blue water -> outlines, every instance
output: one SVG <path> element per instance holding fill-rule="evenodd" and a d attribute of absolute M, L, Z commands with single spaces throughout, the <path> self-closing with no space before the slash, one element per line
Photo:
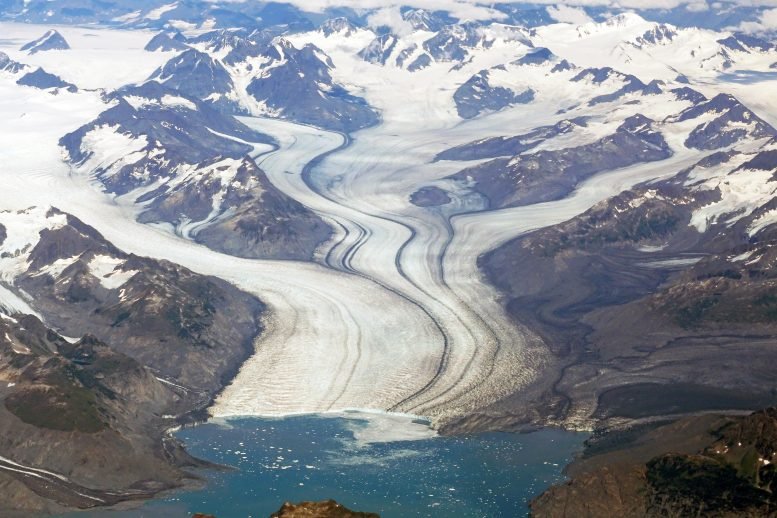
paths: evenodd
<path fill-rule="evenodd" d="M 464 437 L 437 437 L 382 443 L 364 443 L 358 434 L 372 425 L 369 416 L 364 419 L 358 414 L 347 419 L 329 416 L 303 416 L 274 419 L 243 418 L 229 421 L 227 425 L 207 424 L 185 429 L 177 434 L 192 455 L 237 468 L 229 472 L 203 471 L 208 484 L 201 490 L 174 493 L 134 511 L 110 514 L 123 517 L 188 517 L 194 512 L 216 514 L 219 518 L 242 517 L 267 517 L 286 501 L 334 499 L 355 510 L 376 512 L 385 517 L 437 516 L 444 517 L 519 517 L 527 515 L 527 502 L 555 482 L 563 480 L 562 468 L 581 447 L 586 435 L 550 429 L 527 434 L 488 433 Z M 383 431 L 392 433 L 397 426 L 390 423 Z"/>

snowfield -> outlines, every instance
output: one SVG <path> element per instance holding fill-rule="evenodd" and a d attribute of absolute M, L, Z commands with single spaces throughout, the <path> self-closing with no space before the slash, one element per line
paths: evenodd
<path fill-rule="evenodd" d="M 157 68 L 176 54 L 169 52 L 147 52 L 142 49 L 154 35 L 152 31 L 104 29 L 96 27 L 54 26 L 0 22 L 0 32 L 3 36 L 0 42 L 0 50 L 8 54 L 11 58 L 26 64 L 43 67 L 47 71 L 57 75 L 83 89 L 105 89 L 112 90 L 131 83 L 142 82 Z M 44 51 L 31 54 L 19 50 L 23 45 L 41 36 L 48 30 L 53 28 L 57 30 L 69 44 L 72 49 Z"/>
<path fill-rule="evenodd" d="M 136 222 L 140 208 L 130 198 L 105 196 L 88 170 L 121 160 L 146 145 L 102 127 L 88 134 L 90 148 L 101 150 L 76 172 L 69 168 L 57 143 L 61 136 L 91 121 L 108 106 L 92 88 L 112 88 L 143 80 L 174 54 L 145 52 L 141 49 L 152 35 L 146 32 L 57 27 L 73 49 L 26 55 L 16 49 L 44 32 L 48 27 L 0 24 L 4 36 L 0 48 L 21 63 L 40 65 L 83 89 L 59 94 L 21 86 L 0 72 L 0 165 L 0 210 L 56 207 L 79 218 L 126 252 L 172 261 L 200 273 L 218 276 L 261 298 L 271 308 L 255 352 L 210 409 L 213 416 L 266 415 L 370 409 L 427 416 L 439 424 L 468 414 L 533 385 L 552 360 L 541 338 L 508 318 L 496 290 L 484 282 L 476 264 L 480 255 L 525 232 L 566 220 L 637 183 L 676 174 L 712 152 L 685 148 L 689 133 L 704 120 L 676 123 L 670 119 L 690 105 L 668 94 L 629 94 L 622 100 L 590 106 L 580 102 L 617 89 L 619 84 L 570 83 L 579 70 L 550 73 L 550 66 L 518 66 L 510 63 L 532 49 L 507 29 L 493 28 L 494 45 L 472 49 L 472 59 L 459 68 L 441 61 L 415 73 L 395 65 L 395 55 L 432 35 L 421 30 L 406 37 L 388 65 L 368 63 L 356 55 L 376 36 L 368 30 L 325 35 L 319 30 L 290 37 L 293 44 L 315 43 L 333 60 L 333 77 L 381 111 L 382 124 L 347 136 L 269 117 L 241 117 L 242 122 L 278 141 L 278 150 L 258 144 L 253 157 L 276 187 L 322 216 L 335 230 L 335 237 L 318 251 L 318 263 L 242 259 L 218 253 L 185 239 L 192 232 Z M 588 126 L 544 141 L 539 149 L 552 150 L 587 144 L 612 133 L 626 118 L 638 112 L 652 119 L 674 153 L 670 159 L 611 171 L 589 178 L 565 199 L 522 207 L 489 211 L 445 178 L 476 162 L 435 161 L 435 155 L 448 148 L 486 137 L 517 135 L 541 126 L 584 115 L 591 118 Z M 705 95 L 727 90 L 757 102 L 750 106 L 767 120 L 777 119 L 777 101 L 764 99 L 763 84 L 720 84 L 715 64 L 696 68 L 672 47 L 691 40 L 711 58 L 717 55 L 713 35 L 701 31 L 679 35 L 673 43 L 650 49 L 629 44 L 657 24 L 625 15 L 605 24 L 560 24 L 538 30 L 534 43 L 579 66 L 608 66 L 637 75 L 646 83 L 655 78 L 670 82 L 682 71 Z M 457 115 L 452 93 L 476 72 L 508 63 L 494 78 L 495 84 L 520 90 L 528 85 L 538 90 L 536 101 L 465 121 Z M 410 195 L 425 185 L 445 186 L 453 194 L 451 204 L 421 208 L 409 203 Z M 106 286 L 120 286 L 133 272 L 112 273 L 117 265 L 95 258 L 90 267 Z M 0 306 L 22 310 L 28 305 L 0 285 Z M 731 184 L 732 197 L 719 203 L 741 209 L 747 196 L 740 184 Z M 23 255 L 0 265 L 6 283 Z M 165 105 L 190 107 L 187 99 L 168 97 Z M 30 239 L 21 226 L 8 245 Z M 742 58 L 743 66 L 764 66 L 766 59 Z M 710 207 L 701 217 L 720 216 L 724 208 Z M 777 220 L 773 211 L 759 225 Z M 0 212 L 0 224 L 12 216 Z M 759 197 L 775 194 L 759 190 Z"/>

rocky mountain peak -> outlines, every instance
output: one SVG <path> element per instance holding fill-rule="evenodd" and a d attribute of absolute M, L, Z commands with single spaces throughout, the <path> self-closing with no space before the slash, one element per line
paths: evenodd
<path fill-rule="evenodd" d="M 12 59 L 4 52 L 0 52 L 0 71 L 3 71 L 14 74 L 24 69 L 26 66 Z"/>
<path fill-rule="evenodd" d="M 411 25 L 414 30 L 436 32 L 440 30 L 448 23 L 450 23 L 448 19 L 433 12 L 423 9 L 408 9 L 402 13 L 403 19 Z"/>
<path fill-rule="evenodd" d="M 671 42 L 678 36 L 678 31 L 676 27 L 666 24 L 660 24 L 644 32 L 636 41 L 636 45 L 639 47 L 654 45 L 659 45 Z"/>
<path fill-rule="evenodd" d="M 326 36 L 330 36 L 334 34 L 338 34 L 342 36 L 349 36 L 358 30 L 358 29 L 351 21 L 344 17 L 336 17 L 338 18 L 333 18 L 326 21 L 320 26 L 319 30 Z"/>
<path fill-rule="evenodd" d="M 22 46 L 19 50 L 28 51 L 31 55 L 42 51 L 57 50 L 67 50 L 71 48 L 63 36 L 57 31 L 52 29 L 47 31 L 46 33 L 39 38 L 28 43 Z"/>
<path fill-rule="evenodd" d="M 376 64 L 385 64 L 396 47 L 399 40 L 397 37 L 388 33 L 377 37 L 368 44 L 368 46 L 361 50 L 358 55 L 365 61 Z"/>
<path fill-rule="evenodd" d="M 556 59 L 556 56 L 548 49 L 544 47 L 532 50 L 525 55 L 514 62 L 517 65 L 539 65 Z"/>
<path fill-rule="evenodd" d="M 160 32 L 151 39 L 143 49 L 151 52 L 160 51 L 164 52 L 179 51 L 187 50 L 186 40 L 180 32 L 176 32 L 171 35 L 165 32 Z"/>

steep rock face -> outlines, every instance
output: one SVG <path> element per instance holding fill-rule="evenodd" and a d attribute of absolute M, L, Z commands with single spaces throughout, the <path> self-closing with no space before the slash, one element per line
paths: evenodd
<path fill-rule="evenodd" d="M 200 391 L 214 392 L 231 376 L 237 364 L 251 353 L 262 306 L 222 281 L 202 278 L 173 265 L 124 255 L 120 253 L 104 254 L 87 249 L 77 255 L 78 259 L 60 274 L 55 285 L 46 276 L 30 274 L 18 280 L 18 285 L 36 297 L 36 305 L 46 313 L 60 312 L 52 321 L 67 331 L 77 326 L 115 343 L 114 347 L 184 385 Z M 69 230 L 61 230 L 43 236 L 31 255 L 34 262 L 38 253 L 45 254 L 46 248 L 68 238 Z M 100 244 L 98 235 L 83 248 Z M 116 287 L 127 276 L 128 281 Z M 104 271 L 109 271 L 108 275 L 99 275 Z"/>
<path fill-rule="evenodd" d="M 693 119 L 701 119 L 705 121 L 695 128 L 691 133 L 685 143 L 686 147 L 705 150 L 711 150 L 729 146 L 745 138 L 764 138 L 777 136 L 777 130 L 740 103 L 735 97 L 727 94 L 719 94 L 714 98 L 696 105 L 679 114 L 677 121 L 681 122 Z"/>
<path fill-rule="evenodd" d="M 528 53 L 514 62 L 517 66 L 535 65 L 540 65 L 555 60 L 556 56 L 548 48 L 539 48 Z"/>
<path fill-rule="evenodd" d="M 120 422 L 120 414 L 136 397 L 147 401 L 147 418 L 173 408 L 179 398 L 136 361 L 117 352 L 93 337 L 86 336 L 74 343 L 69 342 L 43 325 L 35 316 L 28 316 L 6 317 L 1 324 L 3 336 L 3 356 L 14 359 L 3 366 L 3 374 L 13 385 L 13 391 L 4 399 L 5 408 L 22 421 L 37 428 L 85 434 L 97 434 L 111 427 L 118 428 L 131 424 Z"/>
<path fill-rule="evenodd" d="M 209 164 L 225 159 L 240 160 L 253 150 L 252 145 L 234 140 L 238 139 L 257 144 L 273 142 L 270 138 L 251 130 L 231 117 L 222 115 L 196 98 L 188 97 L 155 82 L 150 82 L 138 87 L 127 87 L 112 95 L 113 106 L 104 112 L 94 121 L 63 137 L 60 142 L 74 163 L 91 166 L 94 172 L 103 182 L 109 192 L 123 194 L 161 179 L 174 176 L 177 168 L 187 165 Z"/>
<path fill-rule="evenodd" d="M 359 29 L 345 17 L 337 17 L 328 20 L 321 24 L 319 30 L 323 35 L 328 37 L 334 35 L 338 35 L 344 37 L 350 36 L 356 32 Z"/>
<path fill-rule="evenodd" d="M 272 29 L 264 29 L 230 28 L 207 32 L 188 40 L 189 44 L 206 53 L 227 67 L 233 67 L 250 59 L 260 57 L 270 42 L 278 33 Z"/>
<path fill-rule="evenodd" d="M 309 43 L 298 49 L 275 28 L 261 29 L 224 29 L 205 33 L 186 41 L 191 48 L 176 56 L 152 74 L 150 79 L 162 83 L 188 97 L 192 97 L 209 104 L 224 114 L 251 114 L 282 118 L 343 132 L 351 132 L 376 124 L 380 115 L 362 98 L 350 92 L 332 78 L 333 62 L 321 49 Z M 346 33 L 359 29 L 344 26 L 342 21 L 333 20 L 321 29 L 327 38 L 348 37 Z M 378 59 L 374 49 L 364 56 L 367 60 Z"/>
<path fill-rule="evenodd" d="M 775 403 L 775 387 L 769 373 L 760 366 L 775 362 L 774 346 L 777 327 L 774 296 L 777 256 L 773 251 L 777 184 L 772 180 L 776 166 L 773 142 L 754 152 L 750 148 L 714 153 L 676 176 L 632 189 L 603 202 L 567 222 L 523 236 L 481 257 L 479 264 L 506 295 L 506 307 L 520 321 L 537 329 L 547 340 L 558 357 L 568 362 L 549 400 L 564 401 L 563 419 L 617 421 L 704 410 L 753 409 Z"/>
<path fill-rule="evenodd" d="M 497 86 L 490 86 L 489 81 L 489 73 L 486 69 L 472 77 L 455 91 L 454 98 L 459 116 L 466 119 L 470 119 L 476 117 L 485 111 L 498 111 L 514 104 L 525 104 L 531 102 L 534 98 L 534 92 L 531 88 L 517 94 L 508 88 Z"/>
<path fill-rule="evenodd" d="M 16 61 L 11 59 L 6 53 L 0 51 L 0 71 L 4 71 L 13 74 L 15 74 L 25 69 L 27 65 L 24 65 Z"/>
<path fill-rule="evenodd" d="M 685 100 L 689 101 L 695 105 L 698 105 L 708 100 L 704 95 L 697 91 L 689 87 L 679 87 L 671 90 L 677 100 Z"/>
<path fill-rule="evenodd" d="M 65 81 L 58 76 L 48 73 L 39 67 L 35 71 L 27 73 L 17 80 L 17 84 L 27 86 L 29 86 L 45 90 L 52 89 L 64 89 L 70 92 L 76 92 L 78 88 L 74 85 Z"/>
<path fill-rule="evenodd" d="M 483 23 L 470 21 L 458 23 L 452 20 L 439 24 L 434 23 L 434 31 L 424 28 L 425 23 L 418 20 L 419 29 L 409 38 L 401 37 L 397 43 L 398 50 L 394 64 L 411 72 L 416 71 L 435 65 L 450 71 L 459 70 L 471 63 L 480 55 L 484 54 L 494 47 L 511 46 L 517 51 L 534 47 L 529 37 L 529 31 L 521 27 L 500 25 L 496 28 Z"/>
<path fill-rule="evenodd" d="M 755 36 L 743 33 L 735 33 L 730 36 L 716 41 L 727 49 L 747 53 L 757 52 L 762 53 L 774 51 L 777 45 L 766 40 Z"/>
<path fill-rule="evenodd" d="M 199 180 L 190 182 L 169 195 L 154 198 L 140 217 L 141 222 L 173 222 L 178 226 L 185 225 L 190 221 L 206 221 L 203 226 L 185 229 L 195 240 L 215 250 L 242 257 L 308 260 L 312 257 L 318 245 L 328 239 L 331 232 L 330 227 L 300 203 L 290 198 L 277 189 L 267 178 L 265 174 L 252 160 L 245 159 L 231 166 L 223 166 L 224 170 L 236 168 L 229 182 L 220 174 L 204 176 Z M 220 199 L 222 210 L 230 212 L 227 216 L 213 215 L 213 199 L 216 195 Z"/>
<path fill-rule="evenodd" d="M 406 63 L 408 63 L 409 59 L 417 49 L 418 47 L 415 43 L 405 48 L 400 51 L 394 63 L 399 67 L 404 67 Z M 431 59 L 425 54 L 417 58 L 419 59 L 425 55 L 429 63 L 431 63 Z"/>
<path fill-rule="evenodd" d="M 674 275 L 672 279 L 649 297 L 634 305 L 644 308 L 646 314 L 654 313 L 668 319 L 686 333 L 704 331 L 712 333 L 749 326 L 766 330 L 775 324 L 773 296 L 776 256 L 772 249 L 774 238 L 774 197 L 777 186 L 771 178 L 777 168 L 774 151 L 767 146 L 766 150 L 754 153 L 717 153 L 675 178 L 659 184 L 658 197 L 674 211 L 674 223 L 663 238 L 668 246 L 677 252 L 704 251 L 702 255 Z M 750 186 L 753 192 L 738 202 L 737 185 Z M 620 219 L 636 217 L 641 211 L 631 207 Z"/>
<path fill-rule="evenodd" d="M 407 9 L 402 12 L 402 18 L 411 25 L 413 29 L 418 31 L 437 32 L 443 28 L 446 24 L 450 24 L 453 20 L 443 12 L 434 12 L 423 9 Z"/>
<path fill-rule="evenodd" d="M 678 35 L 677 28 L 667 24 L 660 24 L 653 28 L 648 30 L 641 36 L 636 39 L 635 46 L 639 47 L 639 48 L 666 44 L 672 42 Z"/>
<path fill-rule="evenodd" d="M 330 71 L 334 64 L 316 47 L 308 44 L 299 50 L 286 40 L 280 40 L 266 50 L 265 56 L 268 60 L 263 72 L 248 85 L 247 92 L 257 100 L 284 118 L 339 131 L 350 132 L 376 124 L 379 119 L 378 114 L 368 105 L 364 99 L 351 94 L 343 87 L 333 82 Z"/>
<path fill-rule="evenodd" d="M 150 52 L 163 51 L 161 52 L 182 51 L 188 49 L 188 45 L 186 45 L 186 40 L 181 33 L 175 33 L 172 36 L 164 32 L 160 32 L 153 37 L 143 49 Z"/>
<path fill-rule="evenodd" d="M 480 24 L 473 22 L 466 22 L 460 24 L 452 25 L 448 25 L 439 30 L 435 36 L 423 42 L 423 47 L 430 56 L 436 61 L 452 61 L 456 62 L 464 60 L 469 54 L 469 50 L 478 46 L 487 47 L 493 43 L 482 33 Z"/>
<path fill-rule="evenodd" d="M 201 276 L 173 264 L 125 254 L 111 245 L 97 232 L 71 216 L 55 211 L 35 208 L 21 213 L 0 213 L 3 223 L 16 237 L 3 245 L 3 268 L 17 273 L 7 286 L 23 298 L 30 297 L 35 311 L 46 316 L 48 322 L 69 335 L 91 334 L 108 343 L 115 349 L 151 368 L 161 376 L 185 387 L 199 404 L 206 402 L 233 374 L 237 366 L 252 353 L 254 339 L 261 328 L 259 318 L 265 307 L 260 302 L 218 279 Z"/>
<path fill-rule="evenodd" d="M 170 263 L 125 254 L 84 223 L 55 209 L 33 207 L 19 212 L 1 211 L 0 269 L 3 273 L 0 328 L 0 484 L 16 496 L 0 501 L 0 514 L 7 510 L 57 510 L 61 508 L 86 508 L 151 497 L 160 491 L 179 487 L 192 477 L 180 468 L 199 465 L 165 431 L 201 413 L 254 350 L 254 342 L 260 332 L 264 304 L 221 280 L 202 276 Z M 45 324 L 30 312 L 45 317 Z M 63 336 L 84 336 L 78 341 Z"/>
<path fill-rule="evenodd" d="M 32 54 L 43 51 L 56 50 L 67 50 L 71 48 L 63 36 L 57 30 L 48 30 L 43 36 L 24 45 L 19 49 L 22 51 L 26 51 Z"/>
<path fill-rule="evenodd" d="M 166 455 L 163 448 L 165 423 L 161 416 L 187 409 L 185 399 L 162 383 L 147 369 L 134 360 L 117 352 L 93 337 L 86 336 L 73 344 L 42 324 L 36 317 L 17 315 L 0 319 L 0 441 L 0 474 L 12 497 L 0 502 L 0 510 L 3 514 L 27 510 L 52 511 L 61 506 L 86 508 L 150 496 L 161 490 L 180 486 L 186 475 L 176 467 L 187 460 L 185 456 Z M 176 446 L 170 442 L 170 453 L 174 452 Z"/>
<path fill-rule="evenodd" d="M 149 79 L 158 82 L 187 96 L 203 100 L 222 112 L 231 113 L 239 113 L 243 111 L 236 99 L 234 83 L 229 73 L 220 62 L 216 61 L 209 55 L 194 49 L 189 49 L 172 59 L 153 73 Z"/>
<path fill-rule="evenodd" d="M 132 196 L 143 205 L 139 221 L 171 223 L 180 234 L 206 244 L 218 250 L 245 257 L 310 259 L 317 245 L 328 238 L 329 229 L 317 216 L 279 191 L 248 156 L 256 145 L 271 143 L 271 138 L 254 131 L 196 98 L 188 97 L 155 82 L 149 82 L 137 87 L 126 87 L 113 95 L 116 104 L 91 123 L 64 137 L 61 143 L 78 169 L 99 179 L 109 192 Z"/>
<path fill-rule="evenodd" d="M 539 127 L 525 134 L 509 137 L 504 136 L 483 139 L 451 148 L 440 153 L 436 156 L 436 160 L 456 160 L 460 161 L 475 160 L 519 155 L 537 146 L 545 140 L 572 131 L 577 127 L 586 126 L 586 119 L 582 117 L 570 120 L 564 120 L 550 126 Z"/>
<path fill-rule="evenodd" d="M 486 197 L 491 208 L 520 205 L 556 199 L 572 191 L 579 182 L 596 173 L 638 163 L 665 159 L 671 156 L 671 151 L 660 133 L 653 129 L 653 121 L 641 115 L 635 115 L 626 120 L 615 133 L 590 144 L 577 147 L 551 151 L 542 151 L 532 154 L 517 155 L 512 158 L 500 158 L 464 170 L 451 177 L 466 184 L 474 185 L 474 190 Z"/>
<path fill-rule="evenodd" d="M 415 72 L 421 70 L 430 66 L 433 62 L 431 57 L 427 54 L 422 54 L 415 58 L 407 67 L 408 72 Z M 397 62 L 400 66 L 404 61 L 404 57 L 401 53 L 398 58 Z"/>
<path fill-rule="evenodd" d="M 384 34 L 379 36 L 378 36 L 366 47 L 359 52 L 359 56 L 365 61 L 375 64 L 385 65 L 395 48 L 399 39 L 391 34 Z"/>
<path fill-rule="evenodd" d="M 661 93 L 660 83 L 656 81 L 647 85 L 634 75 L 626 74 L 616 71 L 609 67 L 602 68 L 590 68 L 582 71 L 572 78 L 572 82 L 588 82 L 595 85 L 616 84 L 620 87 L 615 91 L 597 96 L 589 100 L 588 104 L 592 106 L 598 104 L 612 102 L 622 98 L 626 95 L 639 92 L 648 95 Z"/>

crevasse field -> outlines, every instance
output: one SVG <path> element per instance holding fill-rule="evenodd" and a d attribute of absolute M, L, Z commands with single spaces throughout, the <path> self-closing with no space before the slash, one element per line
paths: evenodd
<path fill-rule="evenodd" d="M 69 27 L 57 27 L 71 43 L 73 50 L 40 53 L 23 58 L 81 86 L 81 91 L 56 95 L 0 80 L 2 158 L 0 203 L 9 208 L 53 205 L 96 227 L 107 239 L 128 252 L 174 261 L 195 271 L 224 278 L 269 303 L 272 315 L 253 356 L 211 409 L 212 416 L 281 415 L 360 408 L 424 415 L 444 422 L 530 385 L 547 359 L 538 337 L 507 319 L 494 289 L 482 281 L 476 264 L 477 256 L 524 232 L 563 221 L 634 184 L 673 173 L 698 161 L 700 154 L 681 145 L 691 128 L 689 124 L 665 122 L 660 130 L 675 152 L 670 159 L 609 172 L 582 183 L 572 195 L 559 201 L 501 210 L 471 213 L 466 196 L 436 210 L 414 207 L 407 199 L 418 187 L 457 172 L 458 163 L 432 160 L 441 150 L 479 138 L 524 132 L 554 119 L 561 108 L 573 118 L 584 84 L 548 80 L 542 67 L 494 79 L 531 85 L 537 90 L 535 102 L 466 122 L 456 117 L 451 95 L 441 95 L 475 70 L 494 66 L 529 50 L 523 43 L 493 34 L 495 45 L 474 52 L 471 64 L 457 71 L 439 63 L 415 73 L 365 62 L 355 56 L 375 35 L 364 28 L 341 38 L 316 31 L 291 36 L 294 44 L 314 43 L 333 59 L 335 78 L 357 90 L 382 113 L 382 124 L 356 133 L 353 138 L 263 116 L 261 105 L 241 121 L 275 138 L 281 145 L 276 151 L 257 144 L 255 159 L 276 187 L 321 215 L 337 229 L 336 237 L 319 251 L 323 264 L 241 259 L 214 252 L 161 225 L 143 225 L 134 221 L 139 207 L 129 200 L 104 195 L 85 168 L 69 169 L 57 144 L 59 137 L 85 124 L 106 108 L 99 92 L 144 79 L 170 55 L 142 51 L 152 32 Z M 617 42 L 643 33 L 651 24 L 634 15 L 623 15 L 612 21 L 579 27 L 566 24 L 538 29 L 534 41 L 581 65 L 602 65 L 600 55 L 620 69 L 671 81 L 680 71 L 695 79 L 703 89 L 732 91 L 775 120 L 777 100 L 757 93 L 777 83 L 771 76 L 762 82 L 721 82 L 717 72 L 681 62 L 667 66 L 673 46 L 661 49 L 665 56 L 623 48 Z M 542 143 L 543 149 L 584 144 L 610 132 L 630 110 L 661 120 L 682 109 L 684 103 L 668 96 L 665 102 L 624 104 L 585 110 L 593 119 L 588 126 Z M 89 136 L 97 152 L 87 165 L 92 168 L 133 153 L 140 144 L 105 127 Z M 3 23 L 0 49 L 17 58 L 19 46 L 48 27 Z M 701 30 L 687 32 L 673 45 L 705 44 L 711 37 Z M 734 194 L 720 203 L 720 213 L 747 201 Z M 716 213 L 713 205 L 698 216 L 701 221 Z M 570 30 L 585 34 L 571 45 Z M 26 103 L 17 103 L 22 87 Z M 23 303 L 9 298 L 8 306 Z"/>

